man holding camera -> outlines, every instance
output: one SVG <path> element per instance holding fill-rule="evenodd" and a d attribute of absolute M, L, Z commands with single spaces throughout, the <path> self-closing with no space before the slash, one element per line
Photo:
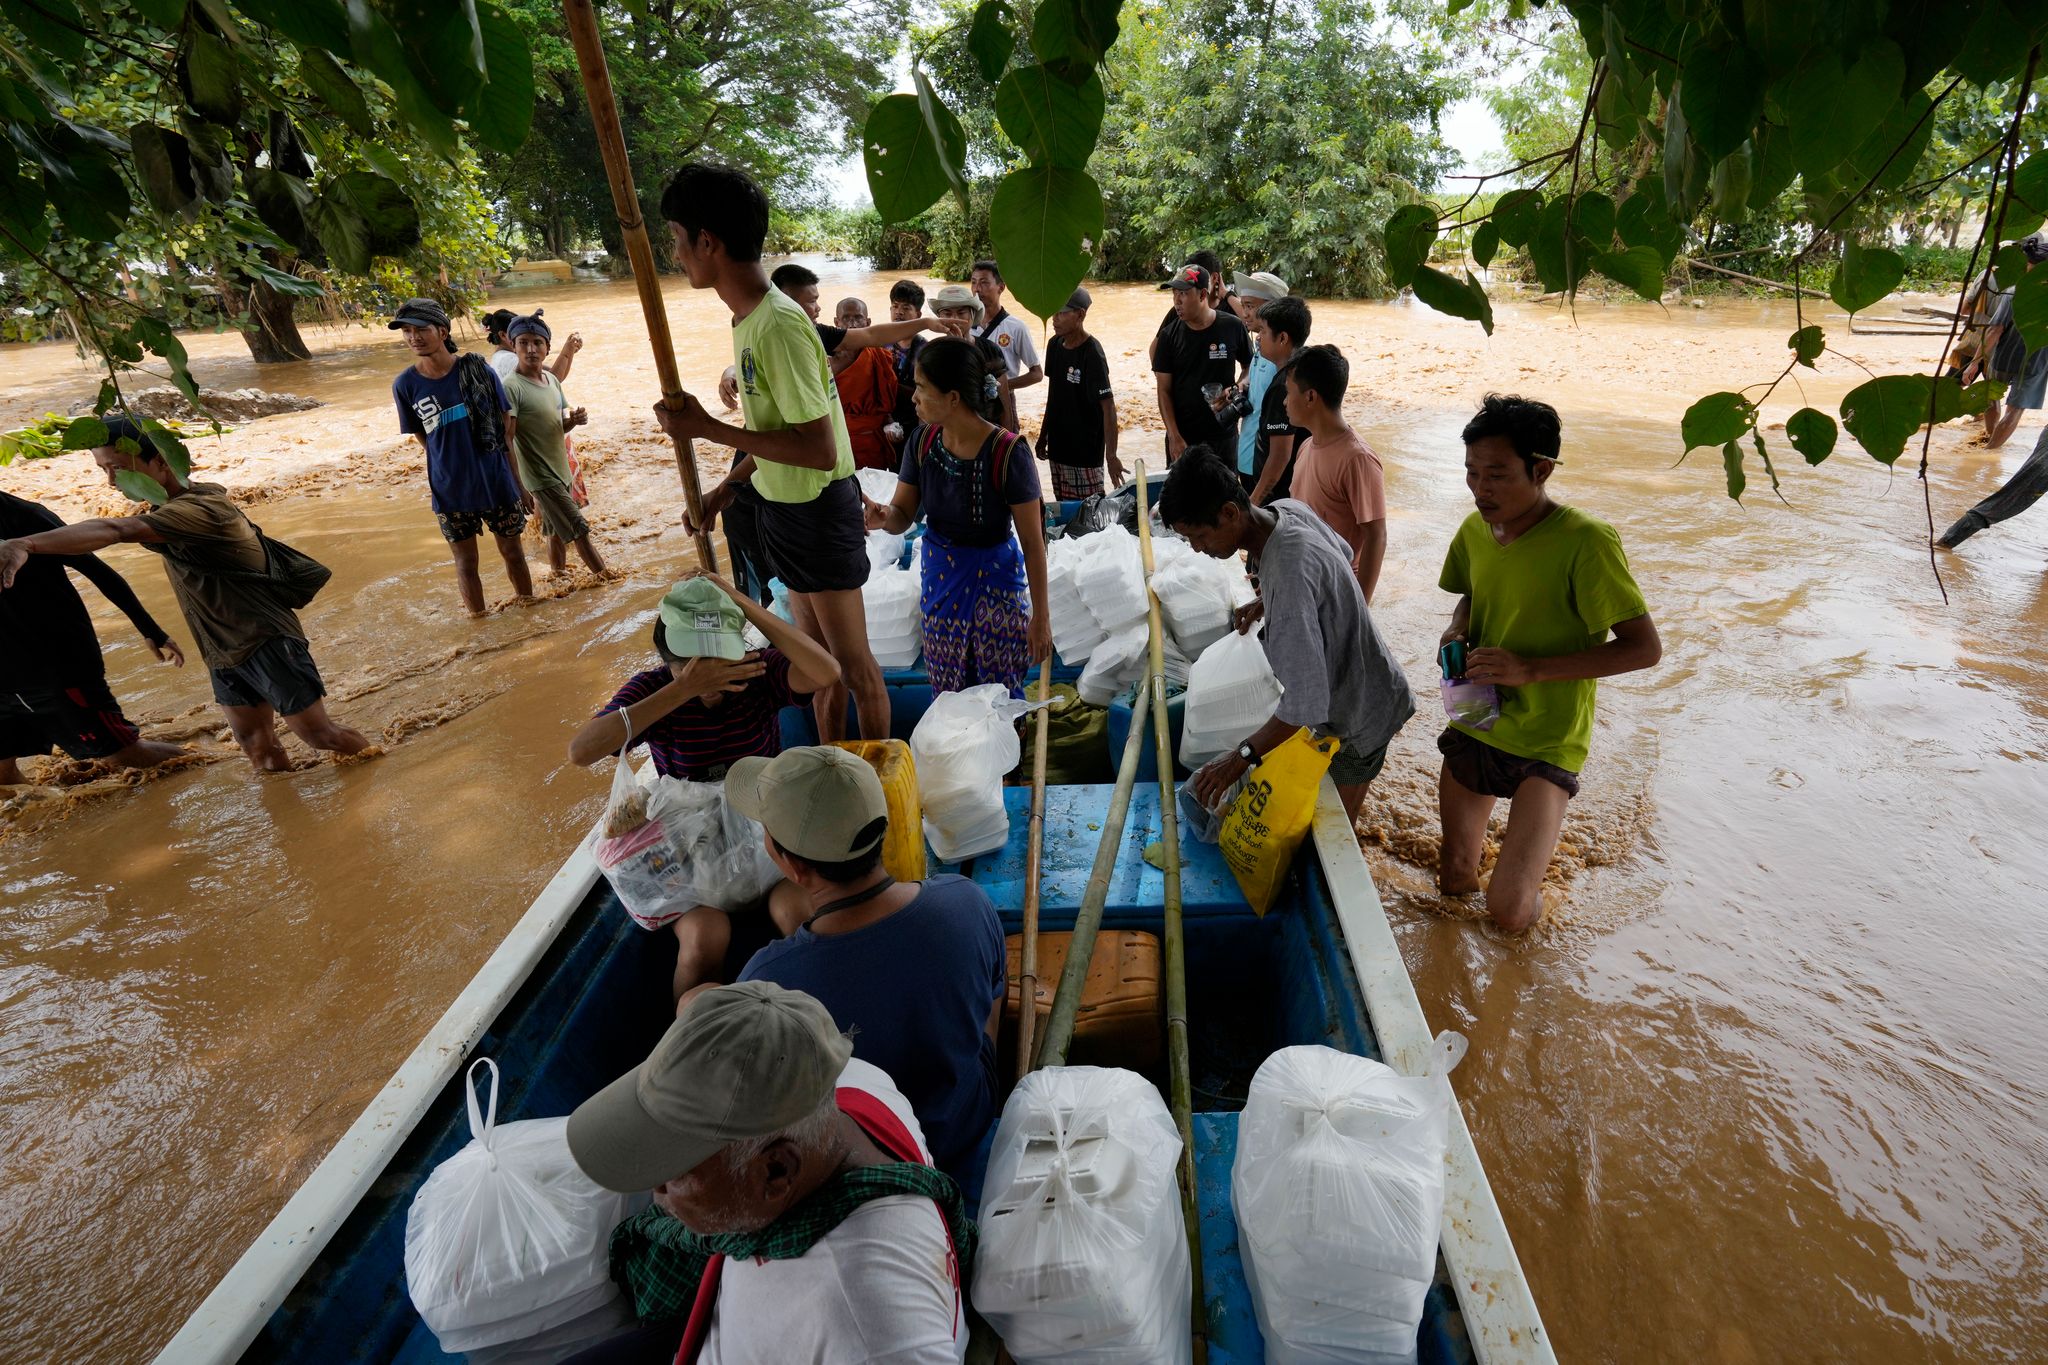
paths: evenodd
<path fill-rule="evenodd" d="M 1174 316 L 1155 341 L 1152 359 L 1169 463 L 1191 445 L 1204 444 L 1216 450 L 1235 451 L 1238 415 L 1234 407 L 1216 411 L 1227 390 L 1247 373 L 1252 355 L 1249 333 L 1235 313 L 1219 311 L 1210 301 L 1211 274 L 1203 265 L 1188 265 L 1180 269 L 1169 282 L 1174 298 Z"/>

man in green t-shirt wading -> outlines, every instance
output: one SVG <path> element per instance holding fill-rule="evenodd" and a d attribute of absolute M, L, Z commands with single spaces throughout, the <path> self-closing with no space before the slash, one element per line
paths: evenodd
<path fill-rule="evenodd" d="M 1441 642 L 1465 647 L 1463 679 L 1499 689 L 1499 715 L 1486 728 L 1453 720 L 1441 736 L 1439 886 L 1448 895 L 1480 891 L 1479 867 L 1488 821 L 1496 799 L 1511 799 L 1511 814 L 1485 897 L 1493 922 L 1512 933 L 1529 928 L 1541 914 L 1540 889 L 1590 746 L 1598 678 L 1650 668 L 1662 657 L 1659 637 L 1612 526 L 1550 498 L 1547 484 L 1560 456 L 1558 412 L 1544 402 L 1491 394 L 1463 431 L 1466 478 L 1477 508 L 1453 535 L 1439 585 L 1461 598 Z"/>
<path fill-rule="evenodd" d="M 849 687 L 863 738 L 884 739 L 890 733 L 890 707 L 882 675 L 869 647 L 861 591 L 869 572 L 863 506 L 849 437 L 826 352 L 804 308 L 773 287 L 760 262 L 769 208 L 762 190 L 740 170 L 689 162 L 670 181 L 660 204 L 673 236 L 674 253 L 694 288 L 713 288 L 732 313 L 734 354 L 744 429 L 719 421 L 693 396 L 655 406 L 656 417 L 669 437 L 709 440 L 748 452 L 704 498 L 703 515 L 714 522 L 749 482 L 758 497 L 760 547 L 769 572 L 786 584 L 798 626 L 823 643 L 839 664 L 844 682 L 817 690 L 813 702 L 821 743 L 842 739 Z"/>

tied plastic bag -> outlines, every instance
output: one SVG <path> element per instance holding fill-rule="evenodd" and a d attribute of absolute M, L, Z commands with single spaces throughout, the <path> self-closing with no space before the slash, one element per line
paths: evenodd
<path fill-rule="evenodd" d="M 1000 848 L 1007 842 L 1009 825 L 1002 780 L 1017 765 L 1021 751 L 1015 720 L 1032 707 L 1011 697 L 1001 684 L 985 684 L 936 696 L 914 730 L 910 740 L 927 838 L 940 861 L 955 862 Z"/>
<path fill-rule="evenodd" d="M 1428 1076 L 1409 1078 L 1376 1061 L 1317 1046 L 1289 1047 L 1272 1054 L 1255 1074 L 1241 1119 L 1231 1189 L 1247 1282 L 1265 1343 L 1266 1359 L 1274 1365 L 1390 1365 L 1415 1361 L 1418 1329 L 1435 1268 L 1443 1215 L 1449 1107 L 1455 1102 L 1447 1077 L 1467 1050 L 1463 1036 L 1449 1031 L 1436 1036 Z"/>
<path fill-rule="evenodd" d="M 1262 916 L 1274 904 L 1294 855 L 1311 826 L 1320 785 L 1340 742 L 1333 737 L 1317 739 L 1304 727 L 1270 751 L 1245 775 L 1242 788 L 1224 818 L 1218 844 L 1253 912 Z"/>
<path fill-rule="evenodd" d="M 1477 731 L 1490 731 L 1501 714 L 1499 691 L 1494 684 L 1474 682 L 1465 676 L 1465 642 L 1459 640 L 1444 643 L 1439 652 L 1441 700 L 1447 719 Z"/>
<path fill-rule="evenodd" d="M 1059 1361 L 1093 1365 L 1164 1365 L 1191 1359 L 1191 1291 L 1186 1230 L 1177 1197 L 1176 1168 L 1182 1142 L 1156 1088 L 1133 1072 L 1092 1067 L 1046 1067 L 1022 1078 L 1006 1103 L 993 1143 L 984 1191 L 972 1299 L 1020 1365 Z"/>
<path fill-rule="evenodd" d="M 609 1277 L 608 1242 L 614 1226 L 648 1206 L 647 1194 L 616 1194 L 593 1183 L 576 1165 L 567 1146 L 565 1116 L 497 1124 L 498 1070 L 489 1058 L 480 1058 L 464 1079 L 472 1141 L 434 1170 L 417 1193 L 408 1212 L 403 1253 L 407 1293 L 445 1352 L 455 1353 L 522 1342 L 601 1310 L 619 1294 Z M 480 1111 L 475 1086 L 478 1067 L 490 1069 L 488 1107 Z"/>
<path fill-rule="evenodd" d="M 659 776 L 646 786 L 637 782 L 623 748 L 614 775 L 611 800 L 595 831 L 594 858 L 625 909 L 641 928 L 658 930 L 700 904 L 731 912 L 749 908 L 767 895 L 781 875 L 765 852 L 759 826 L 726 803 L 722 786 Z"/>

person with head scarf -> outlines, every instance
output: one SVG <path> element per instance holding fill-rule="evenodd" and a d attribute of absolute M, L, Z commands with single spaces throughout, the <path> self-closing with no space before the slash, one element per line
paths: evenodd
<path fill-rule="evenodd" d="M 487 339 L 494 348 L 490 360 L 491 366 L 502 378 L 517 369 L 518 359 L 509 334 L 510 325 L 521 315 L 508 308 L 498 308 L 481 316 L 478 321 L 484 327 Z M 574 357 L 584 345 L 579 333 L 571 332 L 545 368 L 559 380 L 564 381 L 568 378 Z M 538 319 L 545 310 L 536 308 L 530 316 Z"/>
<path fill-rule="evenodd" d="M 574 473 L 567 447 L 567 431 L 588 421 L 586 409 L 569 407 L 561 383 L 544 365 L 551 347 L 551 331 L 538 313 L 514 319 L 506 331 L 519 362 L 516 369 L 502 378 L 507 400 L 508 425 L 521 482 L 532 498 L 547 535 L 550 571 L 557 576 L 565 572 L 567 548 L 572 545 L 590 573 L 602 575 L 606 569 L 575 496 Z"/>

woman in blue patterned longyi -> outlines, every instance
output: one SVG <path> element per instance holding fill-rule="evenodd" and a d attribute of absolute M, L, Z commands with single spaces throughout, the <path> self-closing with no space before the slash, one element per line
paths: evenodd
<path fill-rule="evenodd" d="M 1041 485 L 1029 446 L 991 421 L 995 409 L 984 362 L 972 344 L 941 336 L 926 344 L 915 363 L 914 405 L 922 425 L 906 444 L 896 492 L 889 506 L 870 508 L 869 527 L 903 533 L 923 508 L 928 522 L 922 557 L 923 646 L 927 671 L 935 693 L 995 682 L 1017 692 L 1034 661 L 1047 658 L 1051 651 Z"/>

